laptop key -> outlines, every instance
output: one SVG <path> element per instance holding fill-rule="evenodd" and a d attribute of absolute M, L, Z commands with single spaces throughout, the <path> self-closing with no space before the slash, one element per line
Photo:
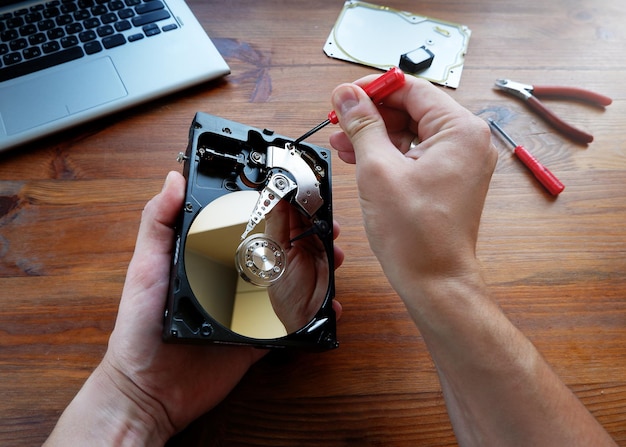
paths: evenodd
<path fill-rule="evenodd" d="M 81 23 L 79 22 L 74 22 L 76 23 L 68 24 L 65 28 L 65 30 L 67 34 L 76 34 L 83 31 L 84 29 Z"/>
<path fill-rule="evenodd" d="M 102 39 L 102 43 L 105 48 L 108 49 L 116 47 L 125 44 L 126 42 L 124 35 L 120 34 L 113 34 L 115 35 L 108 36 Z"/>
<path fill-rule="evenodd" d="M 101 4 L 99 4 L 90 9 L 93 16 L 100 16 L 109 12 L 106 6 Z"/>
<path fill-rule="evenodd" d="M 36 33 L 38 34 L 31 35 L 28 40 L 30 45 L 32 46 L 39 45 L 47 41 L 46 35 L 43 33 Z"/>
<path fill-rule="evenodd" d="M 134 17 L 131 19 L 134 26 L 139 27 L 162 20 L 169 19 L 170 15 L 166 10 L 162 9 L 155 11 L 151 12 L 138 16 Z"/>
<path fill-rule="evenodd" d="M 56 18 L 56 24 L 59 26 L 64 26 L 74 22 L 72 21 L 74 20 L 72 16 L 68 14 L 64 14 L 66 15 L 60 15 L 60 16 Z"/>
<path fill-rule="evenodd" d="M 118 18 L 117 14 L 113 13 L 108 13 L 101 16 L 101 20 L 103 24 L 108 24 L 116 22 L 118 19 Z"/>
<path fill-rule="evenodd" d="M 61 5 L 61 13 L 63 14 L 72 13 L 78 10 L 77 4 L 73 3 L 66 2 Z"/>
<path fill-rule="evenodd" d="M 65 31 L 61 28 L 54 28 L 52 29 L 47 31 L 47 35 L 49 40 L 56 40 L 61 38 L 65 36 L 66 35 Z"/>
<path fill-rule="evenodd" d="M 34 59 L 8 66 L 0 69 L 0 82 L 6 81 L 12 79 L 37 71 L 48 68 L 83 57 L 85 52 L 79 46 L 75 46 L 70 48 Z"/>
<path fill-rule="evenodd" d="M 11 29 L 18 28 L 24 25 L 25 21 L 22 17 L 14 17 L 6 20 L 6 24 L 7 28 Z"/>
<path fill-rule="evenodd" d="M 89 55 L 94 54 L 103 50 L 102 46 L 99 41 L 90 41 L 84 45 L 84 49 L 87 54 Z"/>
<path fill-rule="evenodd" d="M 36 25 L 32 24 L 27 24 L 20 27 L 19 30 L 21 36 L 28 36 L 36 33 L 37 29 Z"/>
<path fill-rule="evenodd" d="M 114 26 L 117 31 L 120 32 L 128 30 L 132 28 L 132 26 L 129 21 L 125 20 L 120 20 L 122 21 L 116 22 Z"/>
<path fill-rule="evenodd" d="M 48 41 L 50 42 L 46 42 L 42 45 L 42 49 L 44 53 L 45 54 L 49 54 L 59 50 L 60 48 L 60 44 L 56 41 Z"/>
<path fill-rule="evenodd" d="M 60 9 L 53 5 L 43 10 L 42 13 L 44 18 L 49 19 L 54 18 L 60 15 Z"/>
<path fill-rule="evenodd" d="M 0 40 L 4 42 L 8 42 L 13 40 L 19 37 L 17 30 L 13 29 L 9 29 L 0 33 Z"/>
<path fill-rule="evenodd" d="M 84 9 L 80 9 L 73 13 L 75 20 L 80 21 L 85 20 L 91 17 L 91 13 L 88 10 Z"/>
<path fill-rule="evenodd" d="M 134 16 L 135 14 L 133 10 L 129 8 L 127 8 L 119 11 L 118 14 L 121 20 L 122 19 L 127 19 Z"/>
<path fill-rule="evenodd" d="M 157 10 L 164 9 L 164 4 L 157 0 L 153 0 L 146 3 L 143 3 L 135 7 L 135 11 L 139 14 L 143 14 Z"/>
<path fill-rule="evenodd" d="M 22 61 L 23 60 L 20 52 L 13 52 L 3 56 L 3 61 L 5 65 L 9 65 L 16 64 Z"/>
<path fill-rule="evenodd" d="M 147 37 L 150 37 L 155 35 L 160 34 L 161 31 L 158 25 L 154 24 L 145 25 L 142 29 L 144 33 Z"/>
<path fill-rule="evenodd" d="M 124 3 L 120 0 L 114 0 L 109 3 L 109 10 L 114 11 L 120 10 L 124 8 L 125 7 Z"/>
<path fill-rule="evenodd" d="M 131 35 L 127 38 L 129 42 L 134 42 L 140 40 L 144 38 L 144 35 L 141 33 L 138 33 Z"/>
<path fill-rule="evenodd" d="M 89 18 L 84 21 L 83 24 L 86 29 L 89 29 L 96 28 L 102 24 L 98 18 Z"/>
<path fill-rule="evenodd" d="M 77 37 L 73 35 L 71 36 L 67 36 L 60 39 L 61 46 L 64 48 L 67 48 L 78 45 L 79 41 Z"/>
<path fill-rule="evenodd" d="M 83 43 L 97 39 L 97 35 L 95 31 L 91 30 L 89 30 L 79 33 L 78 37 Z"/>
<path fill-rule="evenodd" d="M 12 51 L 18 51 L 22 50 L 28 46 L 27 40 L 23 38 L 19 38 L 10 42 L 9 46 Z"/>
<path fill-rule="evenodd" d="M 43 18 L 40 12 L 30 12 L 29 13 L 25 15 L 25 19 L 26 23 L 35 23 L 41 21 Z"/>
<path fill-rule="evenodd" d="M 32 47 L 27 48 L 23 51 L 23 55 L 25 59 L 32 59 L 41 56 L 41 50 L 38 46 L 34 46 Z"/>
<path fill-rule="evenodd" d="M 78 5 L 79 9 L 83 9 L 88 8 L 94 6 L 95 2 L 92 0 L 78 0 Z"/>
<path fill-rule="evenodd" d="M 96 31 L 99 37 L 104 37 L 112 35 L 116 32 L 115 31 L 113 27 L 109 25 L 105 25 L 100 27 L 96 29 Z"/>
<path fill-rule="evenodd" d="M 38 29 L 41 31 L 46 31 L 55 28 L 55 22 L 51 19 L 44 19 L 38 23 Z"/>

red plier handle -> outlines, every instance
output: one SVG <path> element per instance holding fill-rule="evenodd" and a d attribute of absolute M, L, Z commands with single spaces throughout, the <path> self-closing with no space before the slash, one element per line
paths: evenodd
<path fill-rule="evenodd" d="M 560 132 L 575 141 L 580 143 L 587 144 L 593 141 L 592 135 L 573 126 L 564 121 L 542 103 L 537 97 L 567 99 L 580 101 L 591 104 L 598 107 L 606 107 L 612 103 L 612 99 L 603 95 L 587 90 L 581 88 L 557 86 L 535 86 L 523 84 L 506 79 L 498 79 L 495 84 L 498 88 L 524 100 L 528 105 L 532 109 L 542 117 Z"/>
<path fill-rule="evenodd" d="M 574 100 L 585 102 L 598 107 L 606 107 L 612 103 L 612 99 L 608 97 L 592 91 L 576 87 L 554 86 L 533 86 L 531 93 L 535 96 L 545 98 L 550 98 Z"/>

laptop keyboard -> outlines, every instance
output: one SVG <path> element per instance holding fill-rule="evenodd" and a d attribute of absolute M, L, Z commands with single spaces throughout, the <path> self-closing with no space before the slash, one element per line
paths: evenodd
<path fill-rule="evenodd" d="M 45 3 L 7 13 L 0 14 L 0 82 L 124 45 L 179 28 L 167 8 L 160 0 L 53 0 Z"/>

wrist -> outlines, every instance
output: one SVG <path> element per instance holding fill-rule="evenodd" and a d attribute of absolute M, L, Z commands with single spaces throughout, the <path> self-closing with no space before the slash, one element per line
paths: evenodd
<path fill-rule="evenodd" d="M 465 265 L 463 269 L 457 269 L 453 272 L 436 271 L 429 274 L 414 275 L 411 280 L 404 283 L 408 286 L 398 292 L 416 323 L 422 329 L 428 325 L 446 322 L 445 327 L 449 324 L 456 326 L 459 320 L 463 320 L 474 312 L 496 304 L 491 300 L 477 259 Z"/>
<path fill-rule="evenodd" d="M 456 254 L 458 255 L 437 258 L 422 262 L 404 263 L 395 266 L 392 272 L 383 267 L 392 284 L 397 292 L 404 301 L 408 303 L 412 301 L 429 301 L 439 296 L 444 296 L 448 293 L 456 294 L 464 290 L 468 291 L 478 289 L 485 290 L 482 267 L 478 259 L 472 254 Z"/>
<path fill-rule="evenodd" d="M 160 404 L 142 391 L 126 376 L 109 363 L 106 357 L 92 373 L 74 399 L 64 412 L 45 446 L 63 445 L 70 439 L 78 444 L 89 445 L 111 445 L 132 446 L 163 445 L 174 433 L 173 426 L 169 420 L 165 411 Z"/>
<path fill-rule="evenodd" d="M 515 346 L 525 345 L 527 341 L 520 339 L 521 334 L 510 322 L 497 304 L 491 297 L 477 261 L 474 268 L 465 271 L 461 274 L 428 277 L 414 283 L 414 288 L 401 296 L 411 316 L 428 346 L 434 361 L 439 367 L 458 368 L 468 371 L 478 370 L 485 374 L 485 365 L 491 365 L 497 373 L 510 367 L 514 369 L 528 360 L 520 355 Z M 508 342 L 502 345 L 503 340 L 515 340 L 519 340 L 518 344 L 512 343 L 513 350 L 509 350 Z"/>
<path fill-rule="evenodd" d="M 112 395 L 104 404 L 113 411 L 117 410 L 119 413 L 115 420 L 120 424 L 112 425 L 113 433 L 118 435 L 120 440 L 136 440 L 131 445 L 163 445 L 175 433 L 175 429 L 163 405 L 144 391 L 130 378 L 114 366 L 106 356 L 98 368 L 102 388 L 100 391 L 104 396 L 109 389 Z"/>

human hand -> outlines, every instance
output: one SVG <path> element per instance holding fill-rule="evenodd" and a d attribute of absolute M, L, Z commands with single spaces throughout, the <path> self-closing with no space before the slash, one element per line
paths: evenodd
<path fill-rule="evenodd" d="M 239 381 L 252 364 L 264 355 L 266 351 L 249 347 L 164 344 L 161 337 L 174 237 L 173 227 L 184 200 L 185 180 L 180 174 L 173 172 L 168 175 L 163 191 L 146 204 L 143 213 L 134 254 L 129 266 L 116 322 L 104 358 L 62 416 L 46 445 L 65 445 L 69 443 L 87 445 L 102 443 L 121 444 L 131 438 L 138 444 L 151 445 L 164 444 L 168 438 L 220 402 Z"/>
<path fill-rule="evenodd" d="M 490 297 L 475 255 L 478 227 L 488 187 L 497 159 L 497 152 L 491 144 L 487 124 L 459 105 L 444 93 L 425 81 L 410 77 L 403 87 L 386 98 L 384 104 L 376 106 L 358 86 L 340 85 L 333 93 L 332 101 L 343 131 L 331 136 L 331 143 L 345 162 L 356 163 L 357 184 L 368 239 L 390 282 L 404 301 L 426 344 L 436 366 L 452 425 L 461 445 L 518 445 L 521 438 L 535 445 L 615 445 L 606 432 L 556 375 L 531 343 L 506 317 L 499 306 Z M 356 83 L 361 86 L 372 79 L 365 78 Z"/>
<path fill-rule="evenodd" d="M 264 351 L 251 348 L 216 346 L 197 346 L 164 344 L 161 339 L 163 316 L 167 291 L 173 245 L 174 225 L 184 199 L 185 181 L 179 173 L 169 173 L 164 190 L 147 204 L 143 214 L 134 255 L 129 267 L 116 324 L 103 363 L 124 376 L 143 393 L 158 403 L 172 426 L 172 431 L 176 432 L 221 401 L 254 362 L 264 355 Z"/>
<path fill-rule="evenodd" d="M 376 106 L 358 86 L 371 82 L 371 76 L 351 84 L 340 85 L 333 93 L 332 101 L 343 131 L 332 135 L 330 141 L 341 159 L 349 163 L 356 163 L 356 177 L 365 227 L 370 244 L 391 283 L 402 296 L 415 286 L 417 281 L 461 275 L 475 270 L 475 249 L 479 223 L 490 179 L 497 160 L 497 153 L 491 144 L 489 129 L 485 123 L 428 82 L 409 76 L 405 85 L 385 99 L 384 104 Z"/>
<path fill-rule="evenodd" d="M 282 277 L 268 288 L 269 295 L 275 312 L 289 334 L 305 326 L 315 315 L 322 305 L 328 289 L 329 283 L 328 279 L 330 266 L 327 253 L 321 239 L 315 233 L 298 240 L 292 240 L 312 227 L 311 221 L 298 211 L 285 200 L 281 200 L 277 205 L 266 217 L 266 233 L 284 249 L 287 257 L 287 268 Z M 338 268 L 344 260 L 344 252 L 334 244 L 333 251 L 333 260 L 334 268 Z M 333 308 L 338 319 L 341 314 L 341 305 L 333 299 Z M 333 226 L 333 238 L 336 239 L 339 234 L 339 225 L 334 221 Z"/>

